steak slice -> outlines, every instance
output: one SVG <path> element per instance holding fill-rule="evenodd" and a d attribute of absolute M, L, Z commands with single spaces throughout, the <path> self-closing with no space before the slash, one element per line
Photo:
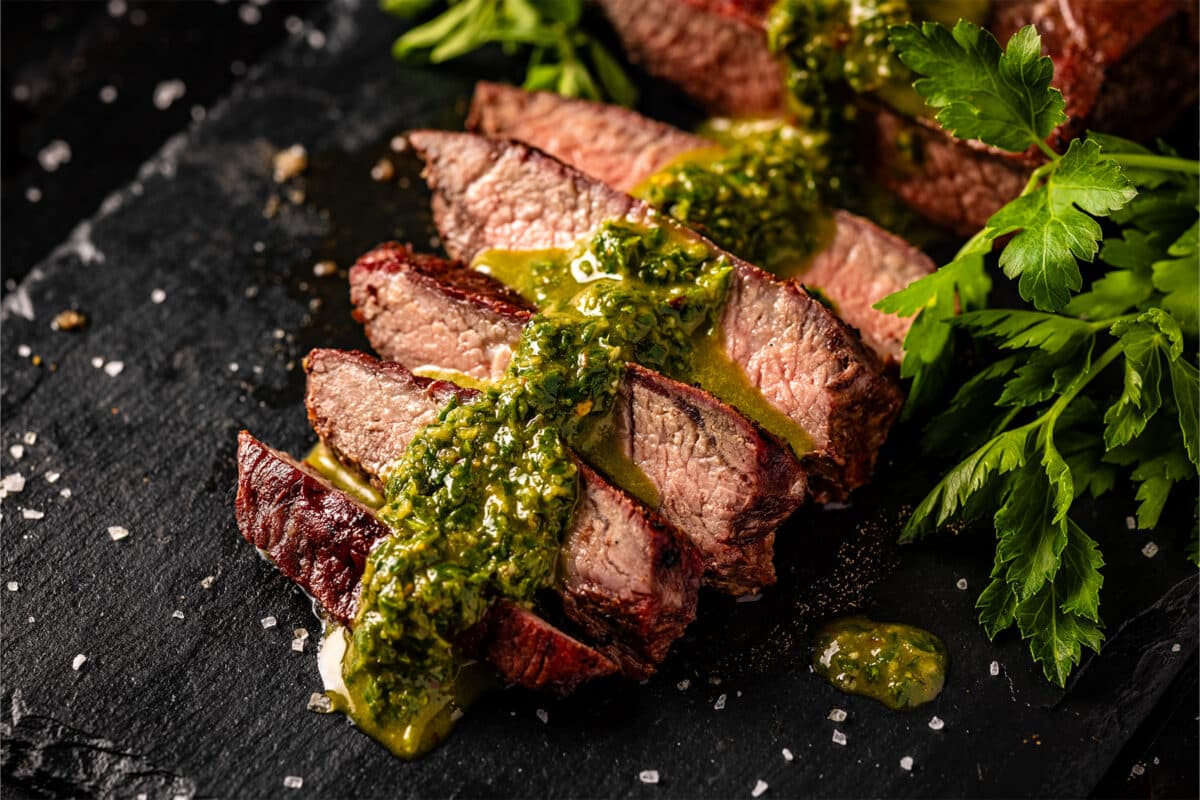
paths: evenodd
<path fill-rule="evenodd" d="M 775 528 L 801 503 L 807 490 L 803 471 L 788 447 L 762 431 L 735 410 L 708 393 L 635 365 L 629 365 L 618 388 L 613 417 L 613 438 L 606 442 L 640 469 L 655 489 L 660 513 L 695 543 L 706 565 L 706 583 L 739 595 L 773 582 L 772 545 Z M 350 271 L 351 299 L 374 349 L 389 360 L 458 371 L 482 381 L 499 380 L 532 312 L 511 299 L 512 293 L 494 279 L 458 264 L 412 253 L 410 249 L 394 243 L 382 245 L 362 257 Z"/>
<path fill-rule="evenodd" d="M 286 576 L 314 598 L 336 622 L 349 627 L 353 623 L 360 595 L 362 574 L 371 546 L 391 532 L 370 510 L 336 488 L 305 465 L 259 442 L 245 430 L 239 433 L 238 457 L 239 477 L 236 510 L 240 531 Z M 528 610 L 505 600 L 493 604 L 483 621 L 463 635 L 471 653 L 491 663 L 506 681 L 533 689 L 548 689 L 565 695 L 585 681 L 615 673 L 617 665 L 599 652 L 559 630 Z"/>
<path fill-rule="evenodd" d="M 765 399 L 805 431 L 813 446 L 803 457 L 812 495 L 821 501 L 842 497 L 868 480 L 875 458 L 900 407 L 902 396 L 896 383 L 884 373 L 880 359 L 862 343 L 856 333 L 795 282 L 782 282 L 736 257 L 727 255 L 733 267 L 729 292 L 719 321 L 723 350 Z M 644 204 L 525 145 L 467 134 L 421 131 L 410 134 L 410 141 L 426 162 L 425 176 L 433 191 L 434 216 L 447 250 L 466 262 L 488 248 L 522 250 L 569 248 L 611 219 L 671 227 L 683 238 L 704 242 L 716 252 L 721 252 L 700 236 Z"/>
<path fill-rule="evenodd" d="M 645 180 L 688 153 L 717 146 L 713 141 L 692 135 L 618 106 L 567 98 L 549 92 L 528 92 L 509 86 L 480 81 L 476 86 L 467 126 L 491 137 L 516 139 L 533 146 L 623 192 L 630 192 Z M 840 209 L 833 214 L 833 237 L 798 280 L 819 289 L 834 302 L 839 317 L 857 329 L 870 347 L 885 360 L 901 360 L 902 345 L 912 320 L 874 310 L 874 303 L 935 270 L 933 262 L 918 249 L 863 218 Z"/>
<path fill-rule="evenodd" d="M 567 614 L 620 663 L 625 674 L 638 678 L 648 677 L 695 616 L 701 565 L 693 546 L 659 517 L 580 462 L 580 500 L 563 544 L 557 588 Z M 382 363 L 365 354 L 334 350 L 313 350 L 304 362 L 308 375 L 307 403 L 310 420 L 325 444 L 345 463 L 361 465 L 372 482 L 381 485 L 384 473 L 370 471 L 373 464 L 395 464 L 418 429 L 435 416 L 453 394 L 467 400 L 474 392 L 414 376 L 398 364 Z"/>

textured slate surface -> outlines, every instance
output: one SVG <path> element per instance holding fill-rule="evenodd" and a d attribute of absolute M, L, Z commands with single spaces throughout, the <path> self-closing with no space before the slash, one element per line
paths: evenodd
<path fill-rule="evenodd" d="M 929 478 L 903 435 L 888 448 L 877 482 L 843 511 L 803 510 L 779 537 L 780 584 L 751 604 L 705 595 L 699 620 L 657 677 L 642 686 L 609 680 L 562 702 L 512 690 L 482 699 L 446 746 L 416 763 L 399 762 L 339 718 L 305 711 L 306 698 L 319 686 L 311 643 L 303 656 L 290 650 L 293 628 L 319 629 L 306 600 L 240 540 L 232 516 L 235 434 L 243 426 L 274 445 L 300 454 L 310 445 L 297 362 L 311 345 L 366 346 L 348 317 L 344 277 L 314 277 L 311 265 L 330 256 L 344 269 L 356 253 L 389 236 L 429 244 L 428 203 L 412 162 L 398 157 L 399 181 L 377 185 L 366 174 L 392 134 L 411 126 L 456 126 L 474 76 L 496 73 L 486 61 L 435 72 L 401 68 L 386 56 L 394 24 L 369 7 L 334 6 L 321 51 L 297 43 L 253 72 L 204 122 L 182 134 L 6 299 L 2 351 L 3 475 L 20 472 L 27 485 L 4 501 L 0 580 L 19 585 L 2 591 L 3 775 L 7 787 L 28 795 L 175 796 L 747 796 L 760 778 L 773 796 L 1086 795 L 1181 669 L 1196 664 L 1196 578 L 1181 556 L 1190 502 L 1179 502 L 1174 523 L 1148 535 L 1125 530 L 1128 498 L 1097 508 L 1084 525 L 1100 539 L 1109 563 L 1103 609 L 1110 641 L 1064 694 L 1046 686 L 1013 635 L 990 645 L 974 623 L 972 606 L 989 564 L 986 530 L 903 551 L 893 545 L 903 506 Z M 934 704 L 906 715 L 837 693 L 808 672 L 807 634 L 813 621 L 851 609 L 926 626 L 945 638 L 953 660 L 947 688 Z M 312 153 L 304 201 L 266 219 L 272 152 L 297 141 Z M 91 325 L 78 334 L 50 330 L 52 316 L 68 306 L 86 311 Z M 660 771 L 657 787 L 637 782 L 646 768 Z M 825 719 L 833 706 L 849 712 L 844 724 Z M 113 542 L 108 527 L 125 526 L 130 537 Z M 1161 548 L 1151 560 L 1140 553 L 1150 538 Z M 304 777 L 299 791 L 283 787 L 288 775 Z M 941 732 L 927 727 L 934 714 L 946 721 Z M 906 754 L 915 760 L 911 774 L 898 766 Z M 265 631 L 259 619 L 277 616 L 278 626 Z"/>

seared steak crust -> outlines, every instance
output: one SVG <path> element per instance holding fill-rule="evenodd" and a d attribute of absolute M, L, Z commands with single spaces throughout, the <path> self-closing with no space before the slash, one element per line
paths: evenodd
<path fill-rule="evenodd" d="M 796 284 L 781 282 L 748 263 L 727 254 L 734 269 L 720 324 L 724 350 L 768 401 L 799 424 L 812 439 L 813 449 L 803 460 L 821 479 L 813 494 L 821 500 L 839 497 L 868 479 L 876 453 L 899 409 L 902 393 L 884 373 L 878 357 L 864 346 L 857 334 Z M 426 162 L 426 178 L 434 193 L 434 217 L 450 254 L 467 262 L 486 249 L 536 249 L 569 247 L 607 221 L 624 219 L 674 228 L 680 236 L 701 241 L 720 253 L 714 245 L 643 203 L 586 176 L 539 151 L 516 142 L 492 140 L 469 134 L 422 131 L 410 134 L 410 141 Z"/>
<path fill-rule="evenodd" d="M 236 504 L 238 524 L 243 536 L 267 555 L 278 570 L 312 596 L 335 621 L 348 627 L 354 622 L 361 589 L 361 577 L 371 546 L 391 532 L 373 513 L 301 463 L 262 444 L 246 431 L 239 433 L 239 486 Z M 548 689 L 565 695 L 585 681 L 615 673 L 616 664 L 592 648 L 567 635 L 528 610 L 507 601 L 498 601 L 489 609 L 486 618 L 463 635 L 463 644 L 470 652 L 494 665 L 505 680 L 532 689 Z"/>
<path fill-rule="evenodd" d="M 566 98 L 549 92 L 526 92 L 518 88 L 483 82 L 477 84 L 467 125 L 489 136 L 518 139 L 621 191 L 630 191 L 655 173 L 687 153 L 714 146 L 711 142 L 617 106 Z M 838 210 L 833 217 L 833 237 L 799 280 L 804 284 L 819 287 L 834 303 L 839 316 L 859 331 L 868 345 L 883 358 L 898 361 L 902 358 L 902 344 L 912 320 L 874 310 L 874 303 L 936 269 L 931 260 L 919 250 L 863 218 Z"/>
<path fill-rule="evenodd" d="M 695 616 L 701 565 L 693 545 L 657 515 L 610 484 L 585 465 L 580 464 L 580 500 L 563 544 L 558 588 L 568 614 L 621 663 L 624 673 L 639 678 L 649 675 Z M 307 402 L 310 420 L 325 444 L 348 464 L 394 464 L 418 429 L 436 415 L 453 394 L 466 400 L 475 392 L 417 378 L 397 364 L 382 363 L 365 354 L 334 350 L 314 350 L 307 358 L 308 381 Z M 382 473 L 366 473 L 375 484 L 383 483 Z M 387 418 L 386 426 L 376 423 L 380 414 Z"/>
<path fill-rule="evenodd" d="M 804 474 L 790 450 L 711 394 L 631 364 L 620 383 L 613 413 L 615 444 L 647 476 L 661 498 L 660 513 L 696 544 L 706 564 L 706 582 L 738 595 L 774 582 L 772 535 L 779 524 L 794 511 L 806 493 Z M 384 244 L 372 251 L 350 270 L 351 296 L 373 347 L 386 358 L 400 362 L 429 364 L 489 379 L 499 379 L 508 362 L 488 360 L 487 352 L 512 352 L 530 315 L 522 309 L 508 309 L 506 327 L 497 326 L 497 296 L 506 290 L 496 281 L 459 264 L 440 264 L 431 268 L 429 259 L 414 259 L 402 245 Z M 466 298 L 461 290 L 469 282 L 473 294 Z"/>

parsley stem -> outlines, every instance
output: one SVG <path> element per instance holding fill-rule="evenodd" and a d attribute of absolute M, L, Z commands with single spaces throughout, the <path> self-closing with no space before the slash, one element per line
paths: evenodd
<path fill-rule="evenodd" d="M 1200 162 L 1182 158 L 1155 155 L 1151 154 L 1105 153 L 1104 156 L 1123 167 L 1177 172 L 1190 175 L 1200 175 Z"/>
<path fill-rule="evenodd" d="M 1036 142 L 1039 148 L 1053 163 L 1061 158 L 1060 154 L 1051 148 L 1044 140 L 1038 139 Z"/>
<path fill-rule="evenodd" d="M 1123 353 L 1123 346 L 1119 343 L 1114 343 L 1093 363 L 1089 369 L 1078 376 L 1072 384 L 1036 422 L 1039 423 L 1048 418 L 1053 419 L 1058 417 L 1082 390 L 1114 360 Z"/>

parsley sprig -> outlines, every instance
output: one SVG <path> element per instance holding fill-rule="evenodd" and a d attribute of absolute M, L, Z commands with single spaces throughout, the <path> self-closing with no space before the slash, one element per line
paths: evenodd
<path fill-rule="evenodd" d="M 598 100 L 607 98 L 624 105 L 634 105 L 638 93 L 618 61 L 597 39 L 586 32 L 583 20 L 585 9 L 583 0 L 448 0 L 445 11 L 431 20 L 409 30 L 393 44 L 393 55 L 398 59 L 416 63 L 441 63 L 460 57 L 489 44 L 499 45 L 509 54 L 522 52 L 529 56 L 525 84 L 525 89 L 554 91 L 560 94 Z M 440 0 L 379 0 L 384 11 L 406 18 L 416 17 L 438 4 Z"/>
<path fill-rule="evenodd" d="M 1003 50 L 990 32 L 961 20 L 952 30 L 936 23 L 894 27 L 889 37 L 902 62 L 920 77 L 913 85 L 951 134 L 1012 152 L 1036 151 L 1045 156 L 1018 198 L 1001 207 L 942 269 L 878 303 L 878 309 L 916 318 L 906 340 L 902 375 L 913 380 L 906 415 L 938 402 L 960 333 L 991 348 L 995 358 L 963 384 L 928 425 L 926 440 L 933 448 L 966 443 L 966 458 L 949 470 L 910 516 L 901 538 L 909 542 L 957 520 L 991 517 L 997 541 L 991 580 L 977 601 L 980 621 L 990 637 L 1015 625 L 1049 680 L 1063 686 L 1086 648 L 1098 651 L 1104 638 L 1099 608 L 1103 561 L 1098 545 L 1070 516 L 1081 498 L 1105 495 L 1124 477 L 1136 487 L 1138 528 L 1155 528 L 1174 484 L 1195 482 L 1200 463 L 1197 421 L 1200 391 L 1196 349 L 1200 315 L 1198 163 L 1097 133 L 1071 141 L 1061 156 L 1044 142 L 1066 119 L 1062 94 L 1050 85 L 1054 69 L 1033 26 L 1015 33 Z M 1024 309 L 986 309 L 991 282 L 984 259 L 1006 236 L 998 260 L 1004 275 L 1016 281 Z M 1189 557 L 1200 562 L 1194 534 Z"/>

